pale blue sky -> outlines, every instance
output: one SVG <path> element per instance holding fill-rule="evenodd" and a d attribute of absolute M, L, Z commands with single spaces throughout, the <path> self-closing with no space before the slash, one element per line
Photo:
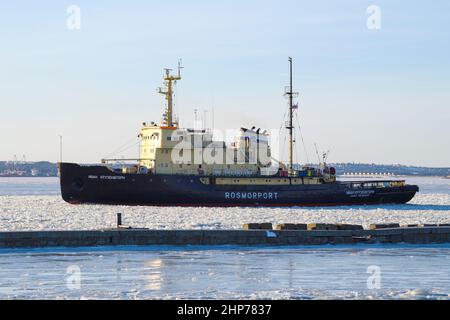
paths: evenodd
<path fill-rule="evenodd" d="M 64 135 L 64 161 L 96 162 L 136 135 L 143 121 L 160 120 L 164 101 L 155 91 L 161 84 L 162 68 L 175 67 L 179 57 L 184 61 L 183 79 L 178 85 L 177 111 L 184 126 L 192 125 L 194 108 L 209 109 L 214 101 L 216 126 L 223 129 L 254 125 L 265 128 L 279 128 L 287 104 L 282 94 L 287 81 L 287 56 L 295 58 L 295 87 L 301 92 L 300 111 L 305 141 L 312 159 L 314 141 L 322 149 L 331 151 L 329 160 L 333 162 L 358 162 L 395 163 L 450 167 L 450 2 L 445 0 L 425 1 L 293 1 L 133 1 L 19 1 L 0 3 L 0 159 L 12 159 L 13 155 L 26 155 L 31 160 L 58 160 L 59 134 Z M 81 8 L 81 31 L 70 31 L 66 28 L 67 6 L 75 4 Z M 382 8 L 381 30 L 368 30 L 366 8 L 373 4 Z M 302 153 L 299 161 L 306 161 Z M 124 156 L 137 156 L 129 152 Z"/>

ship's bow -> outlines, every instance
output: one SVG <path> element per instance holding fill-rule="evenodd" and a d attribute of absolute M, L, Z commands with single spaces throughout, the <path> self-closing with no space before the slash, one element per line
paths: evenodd
<path fill-rule="evenodd" d="M 82 202 L 81 192 L 82 192 L 84 186 L 83 173 L 81 172 L 81 168 L 78 164 L 68 163 L 58 163 L 58 172 L 60 180 L 61 195 L 64 201 L 68 202 L 73 204 Z"/>

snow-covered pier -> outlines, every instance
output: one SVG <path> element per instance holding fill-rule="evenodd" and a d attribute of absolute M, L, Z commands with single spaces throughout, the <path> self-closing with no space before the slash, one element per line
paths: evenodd
<path fill-rule="evenodd" d="M 368 244 L 391 243 L 427 244 L 442 243 L 450 243 L 450 226 L 420 226 L 416 227 L 386 228 L 370 230 L 228 230 L 168 230 L 126 229 L 122 228 L 86 231 L 48 231 L 0 232 L 0 248 L 28 248 L 51 247 L 119 246 L 184 245 L 235 245 L 250 246 L 261 245 L 278 246 L 301 245 L 324 245 L 364 243 Z"/>

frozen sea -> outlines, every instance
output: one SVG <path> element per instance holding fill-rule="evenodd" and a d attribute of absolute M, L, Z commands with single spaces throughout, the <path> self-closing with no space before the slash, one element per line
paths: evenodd
<path fill-rule="evenodd" d="M 274 247 L 130 247 L 15 250 L 0 250 L 0 299 L 181 299 L 226 299 L 230 298 L 271 299 L 450 299 L 450 245 L 413 246 L 409 245 Z M 450 223 L 450 180 L 436 177 L 413 177 L 406 180 L 420 186 L 421 191 L 410 204 L 327 208 L 195 208 L 128 207 L 69 205 L 61 200 L 57 178 L 0 178 L 0 231 L 25 230 L 65 230 L 105 228 L 114 226 L 116 213 L 122 211 L 126 225 L 162 229 L 180 228 L 185 229 L 218 229 L 240 228 L 244 222 L 336 222 L 368 224 L 378 222 L 419 223 Z"/>

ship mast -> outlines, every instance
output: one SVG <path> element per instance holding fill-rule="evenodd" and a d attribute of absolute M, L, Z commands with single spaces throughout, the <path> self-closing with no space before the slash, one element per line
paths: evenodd
<path fill-rule="evenodd" d="M 294 146 L 293 129 L 293 114 L 294 108 L 293 101 L 294 95 L 297 95 L 297 93 L 293 92 L 293 61 L 292 57 L 289 57 L 290 75 L 290 84 L 288 88 L 286 88 L 286 95 L 288 95 L 289 99 L 289 120 L 286 124 L 286 127 L 289 131 L 289 159 L 288 172 L 290 176 L 294 176 L 295 174 L 293 167 L 293 150 Z"/>
<path fill-rule="evenodd" d="M 165 74 L 164 78 L 165 82 L 165 88 L 158 88 L 158 92 L 164 95 L 167 102 L 167 107 L 165 112 L 163 116 L 163 121 L 166 126 L 172 127 L 178 124 L 174 121 L 173 112 L 173 95 L 174 91 L 173 87 L 175 82 L 181 79 L 181 69 L 183 68 L 181 65 L 181 59 L 178 64 L 178 74 L 175 76 L 171 74 L 171 69 L 165 68 Z"/>

